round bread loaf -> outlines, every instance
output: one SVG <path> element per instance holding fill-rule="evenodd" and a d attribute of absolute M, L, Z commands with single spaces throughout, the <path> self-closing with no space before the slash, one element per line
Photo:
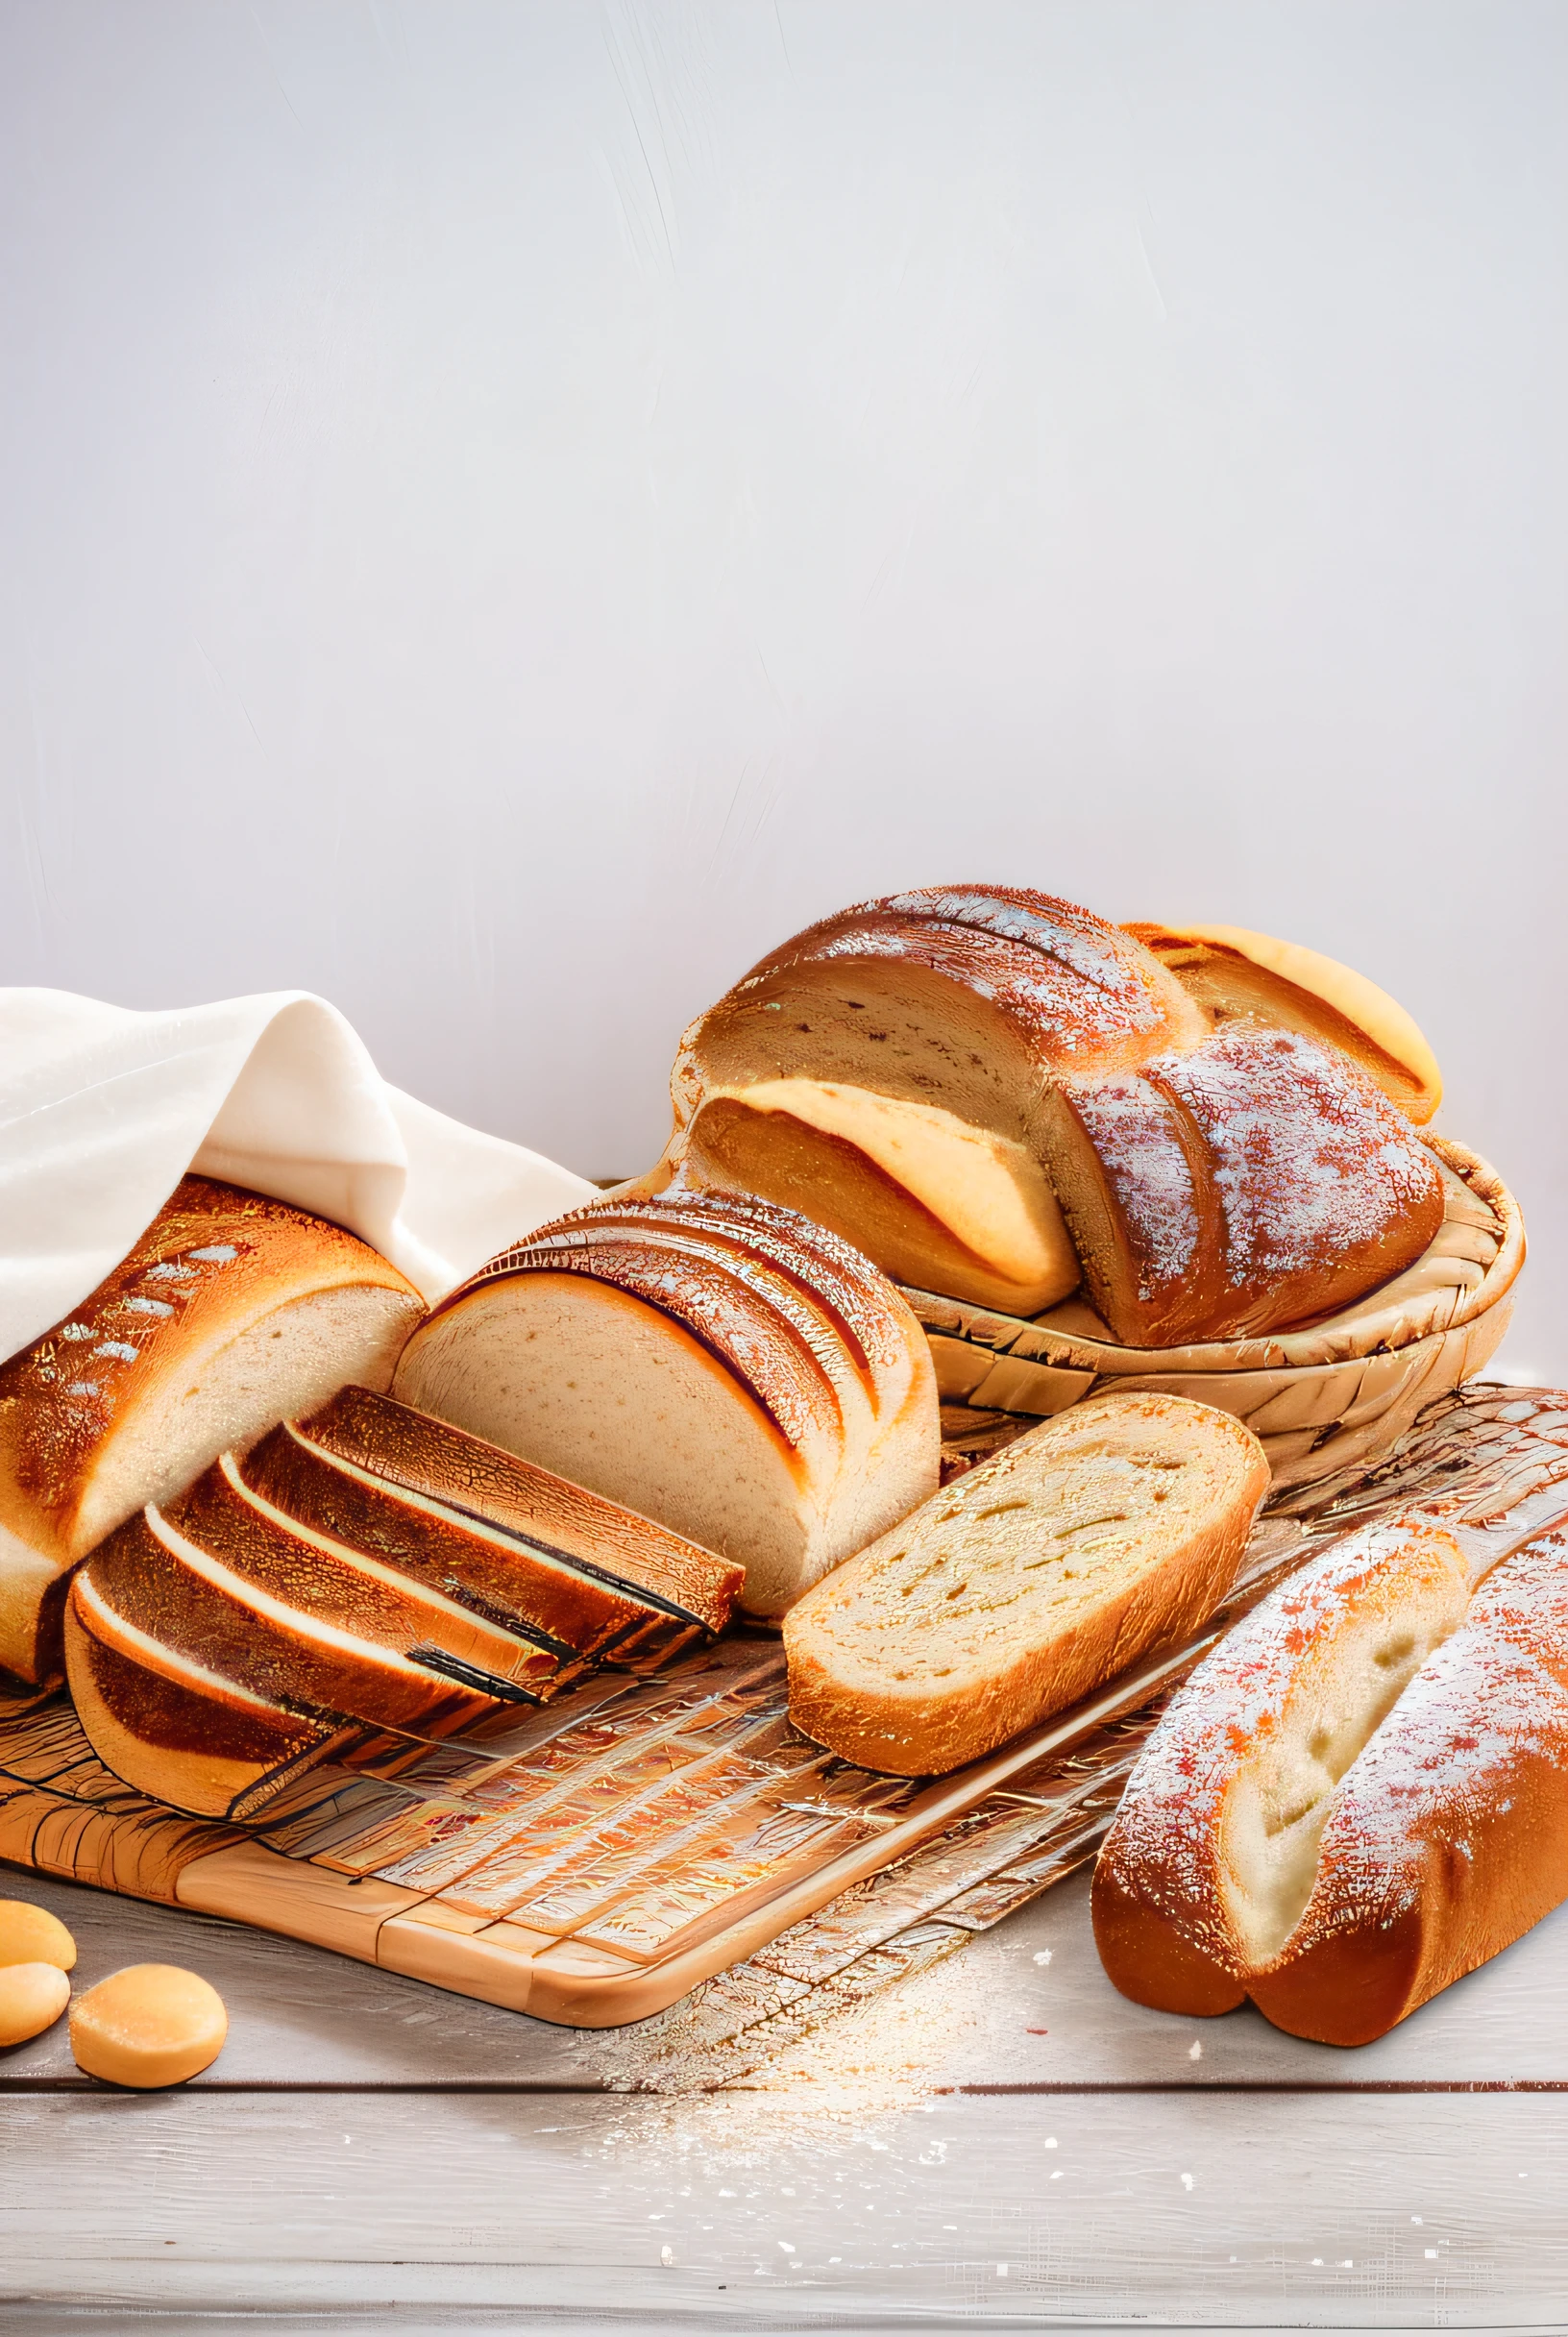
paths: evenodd
<path fill-rule="evenodd" d="M 774 950 L 684 1034 L 673 1077 L 674 1133 L 641 1191 L 745 1191 L 803 1211 L 857 1245 L 896 1281 L 1020 1316 L 1036 1316 L 1080 1288 L 1122 1344 L 1157 1347 L 1264 1331 L 1342 1309 L 1414 1263 L 1442 1222 L 1438 1168 L 1393 1095 L 1403 1074 L 1388 1047 L 1418 1054 L 1391 999 L 1309 952 L 1285 953 L 1296 979 L 1217 946 L 1203 958 L 1237 968 L 1224 998 L 1185 985 L 1201 948 L 1163 934 L 1165 952 L 1067 902 L 1007 888 L 953 887 L 908 893 L 845 909 Z M 1399 1092 L 1413 1112 L 1435 1093 L 1429 1053 Z M 1381 1040 L 1351 1019 L 1362 997 L 1382 1001 Z"/>

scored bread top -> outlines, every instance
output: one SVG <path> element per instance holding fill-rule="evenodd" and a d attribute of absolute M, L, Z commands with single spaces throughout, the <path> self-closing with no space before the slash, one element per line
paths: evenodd
<path fill-rule="evenodd" d="M 1414 1263 L 1441 1228 L 1444 1193 L 1436 1161 L 1404 1116 L 1359 1068 L 1306 1036 L 1238 1021 L 1189 1052 L 1157 1055 L 1139 1070 L 1089 1086 L 1066 1084 L 1053 1100 L 1048 1150 L 1093 1302 L 1117 1338 L 1132 1343 L 1179 1343 L 1184 1338 L 1249 1335 L 1334 1311 Z"/>
<path fill-rule="evenodd" d="M 714 1634 L 724 1628 L 745 1570 L 668 1528 L 487 1441 L 388 1396 L 351 1385 L 307 1418 L 293 1424 L 293 1433 L 324 1452 L 382 1480 L 468 1515 L 549 1557 L 557 1556 L 612 1587 L 624 1587 Z"/>
<path fill-rule="evenodd" d="M 774 1425 L 788 1453 L 832 1473 L 847 1442 L 869 1439 L 892 1374 L 908 1390 L 896 1361 L 917 1356 L 923 1342 L 907 1305 L 866 1260 L 833 1235 L 797 1213 L 760 1199 L 685 1193 L 677 1189 L 650 1198 L 592 1204 L 549 1224 L 490 1262 L 436 1308 L 425 1330 L 433 1336 L 455 1310 L 500 1280 L 528 1272 L 573 1272 L 602 1281 L 671 1316 L 737 1382 Z M 406 1367 L 417 1373 L 420 1341 L 407 1351 Z"/>
<path fill-rule="evenodd" d="M 808 1734 L 870 1767 L 915 1775 L 953 1768 L 1074 1700 L 1161 1639 L 1198 1622 L 1229 1587 L 1269 1475 L 1255 1437 L 1234 1417 L 1179 1396 L 1115 1393 L 1059 1414 L 937 1495 L 808 1593 L 785 1622 L 792 1716 Z"/>
<path fill-rule="evenodd" d="M 677 1131 L 691 1119 L 710 1086 L 782 1078 L 845 1079 L 916 1103 L 943 1104 L 1010 1139 L 1028 1137 L 1032 1078 L 1041 1073 L 1089 1075 L 1137 1063 L 1165 1047 L 1195 1044 L 1209 1029 L 1208 1018 L 1172 974 L 1138 940 L 1075 904 L 1019 888 L 959 886 L 921 889 L 854 905 L 814 925 L 770 953 L 684 1034 L 672 1079 Z"/>
<path fill-rule="evenodd" d="M 207 1354 L 300 1296 L 354 1286 L 374 1286 L 405 1300 L 408 1327 L 424 1313 L 423 1300 L 397 1269 L 361 1241 L 306 1211 L 207 1178 L 187 1175 L 134 1248 L 72 1316 L 0 1367 L 0 1515 L 22 1538 L 70 1563 L 110 1525 L 95 1496 L 104 1450 L 131 1419 L 154 1415 L 196 1371 Z"/>

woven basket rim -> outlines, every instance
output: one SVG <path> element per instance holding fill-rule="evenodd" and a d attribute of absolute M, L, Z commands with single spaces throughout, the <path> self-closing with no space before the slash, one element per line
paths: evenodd
<path fill-rule="evenodd" d="M 1369 1292 L 1354 1306 L 1310 1326 L 1181 1347 L 1135 1348 L 944 1296 L 913 1289 L 906 1291 L 924 1323 L 923 1306 L 994 1324 L 1002 1337 L 983 1336 L 981 1343 L 1046 1364 L 1109 1375 L 1237 1372 L 1331 1367 L 1356 1357 L 1398 1351 L 1438 1332 L 1458 1328 L 1483 1316 L 1507 1297 L 1524 1263 L 1526 1243 L 1522 1211 L 1507 1184 L 1487 1161 L 1455 1139 L 1428 1133 L 1422 1141 L 1490 1213 L 1502 1237 L 1497 1254 L 1473 1289 L 1458 1292 L 1438 1321 L 1442 1292 L 1431 1290 L 1409 1294 L 1390 1307 L 1382 1290 Z"/>

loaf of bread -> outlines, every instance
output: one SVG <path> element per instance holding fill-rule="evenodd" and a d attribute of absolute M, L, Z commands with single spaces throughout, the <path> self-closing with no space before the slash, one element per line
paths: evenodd
<path fill-rule="evenodd" d="M 1407 1009 L 1358 972 L 1303 946 L 1243 928 L 1221 924 L 1181 925 L 1131 922 L 1121 928 L 1148 947 L 1217 1025 L 1239 1017 L 1258 1020 L 1317 1040 L 1353 1060 L 1416 1125 L 1431 1121 L 1442 1098 L 1442 1078 L 1431 1046 Z"/>
<path fill-rule="evenodd" d="M 316 1406 L 349 1379 L 384 1388 L 403 1343 L 425 1309 L 418 1293 L 383 1258 L 340 1228 L 296 1208 L 204 1178 L 186 1177 L 123 1263 L 68 1319 L 0 1367 L 0 1669 L 36 1682 L 60 1668 L 60 1611 L 68 1569 L 129 1516 L 188 1485 L 223 1449 L 242 1448 L 280 1419 Z"/>
<path fill-rule="evenodd" d="M 781 1614 L 808 1585 L 916 1506 L 940 1480 L 940 1432 L 934 1373 L 926 1342 L 906 1302 L 863 1257 L 811 1220 L 764 1200 L 707 1193 L 596 1204 L 546 1226 L 490 1263 L 434 1311 L 403 1357 L 394 1391 L 404 1400 L 642 1513 L 745 1567 L 744 1607 L 760 1615 Z"/>
<path fill-rule="evenodd" d="M 1370 2041 L 1517 1937 L 1568 1894 L 1568 1545 L 1550 1536 L 1503 1562 L 1473 1594 L 1459 1545 L 1438 1526 L 1414 1519 L 1360 1532 L 1273 1594 L 1195 1671 L 1161 1719 L 1139 1760 L 1096 1867 L 1092 1903 L 1096 1942 L 1113 1983 L 1136 2001 L 1188 2016 L 1225 2012 L 1248 1998 L 1280 2029 L 1346 2047 Z"/>
<path fill-rule="evenodd" d="M 65 1629 L 68 1680 L 86 1732 L 105 1764 L 138 1789 L 203 1815 L 244 1812 L 354 1726 L 438 1738 L 570 1685 L 593 1661 L 656 1660 L 725 1619 L 740 1573 L 663 1529 L 363 1390 L 345 1390 L 310 1421 L 279 1427 L 242 1460 L 224 1454 L 183 1496 L 127 1521 L 96 1550 L 71 1585 Z M 471 1499 L 512 1512 L 511 1524 L 399 1485 L 343 1458 L 333 1445 L 392 1454 L 405 1475 L 460 1477 Z M 641 1571 L 687 1590 L 689 1607 L 625 1579 Z M 503 1499 L 487 1500 L 486 1484 L 506 1488 Z"/>
<path fill-rule="evenodd" d="M 785 1621 L 791 1719 L 803 1733 L 851 1761 L 902 1776 L 943 1773 L 970 1761 L 1078 1699 L 1159 1642 L 1194 1630 L 1231 1587 L 1270 1472 L 1255 1435 L 1233 1416 L 1177 1395 L 1112 1393 L 1046 1420 L 945 1489 L 802 1598 Z"/>
<path fill-rule="evenodd" d="M 755 1193 L 806 1213 L 853 1242 L 895 1280 L 1021 1316 L 1036 1316 L 1080 1287 L 1118 1341 L 1153 1347 L 1254 1333 L 1333 1313 L 1410 1266 L 1438 1231 L 1443 1214 L 1439 1170 L 1406 1116 L 1358 1062 L 1324 1036 L 1354 1031 L 1349 1014 L 1323 1001 L 1316 1021 L 1284 1011 L 1307 991 L 1236 955 L 1260 977 L 1237 1015 L 1185 987 L 1194 950 L 1160 952 L 1074 905 L 1032 893 L 973 887 L 907 893 L 840 912 L 772 952 L 684 1034 L 673 1079 L 674 1134 L 642 1191 L 703 1189 Z M 1394 1059 L 1368 1037 L 1379 1065 Z"/>

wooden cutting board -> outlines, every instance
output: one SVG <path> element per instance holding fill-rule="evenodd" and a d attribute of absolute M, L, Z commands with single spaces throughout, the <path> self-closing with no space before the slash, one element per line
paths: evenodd
<path fill-rule="evenodd" d="M 0 1857 L 43 1873 L 243 1921 L 554 2022 L 603 2028 L 646 2017 L 724 1970 L 752 2041 L 794 1993 L 822 1985 L 873 1947 L 894 1947 L 938 1919 L 948 1935 L 987 1928 L 1092 1855 L 1162 1701 L 1235 1617 L 1338 1535 L 1379 1516 L 1420 1511 L 1460 1530 L 1479 1566 L 1568 1523 L 1568 1393 L 1478 1385 L 1443 1396 L 1364 1480 L 1280 1494 L 1257 1525 L 1237 1590 L 1203 1635 L 1148 1660 L 1086 1702 L 968 1769 L 938 1782 L 879 1778 L 828 1756 L 790 1728 L 777 1637 L 737 1634 L 647 1680 L 609 1673 L 484 1743 L 422 1744 L 308 1772 L 249 1827 L 188 1818 L 130 1790 L 97 1761 L 64 1695 L 0 1711 Z"/>

